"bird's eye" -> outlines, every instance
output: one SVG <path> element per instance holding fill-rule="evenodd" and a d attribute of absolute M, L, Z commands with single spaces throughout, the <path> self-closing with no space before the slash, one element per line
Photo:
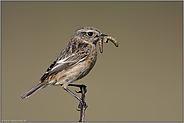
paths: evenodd
<path fill-rule="evenodd" d="M 93 32 L 88 32 L 87 34 L 90 36 L 94 35 L 93 34 Z"/>

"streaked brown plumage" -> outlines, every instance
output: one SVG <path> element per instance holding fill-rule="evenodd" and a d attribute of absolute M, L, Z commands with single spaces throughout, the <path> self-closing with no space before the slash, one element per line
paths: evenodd
<path fill-rule="evenodd" d="M 62 85 L 65 90 L 70 93 L 74 96 L 80 101 L 81 101 L 78 96 L 77 98 L 72 92 L 67 89 L 68 85 L 69 84 L 74 82 L 77 80 L 82 78 L 89 73 L 89 72 L 93 67 L 96 62 L 97 57 L 97 53 L 96 46 L 97 41 L 101 41 L 98 43 L 101 44 L 101 48 L 103 48 L 103 38 L 108 35 L 106 35 L 102 34 L 98 29 L 91 27 L 86 27 L 78 29 L 74 32 L 66 46 L 62 51 L 55 61 L 53 62 L 40 79 L 40 82 L 29 90 L 22 94 L 21 97 L 23 99 L 28 97 L 38 90 L 47 86 L 52 85 Z M 100 52 L 103 52 L 103 49 L 101 49 Z"/>

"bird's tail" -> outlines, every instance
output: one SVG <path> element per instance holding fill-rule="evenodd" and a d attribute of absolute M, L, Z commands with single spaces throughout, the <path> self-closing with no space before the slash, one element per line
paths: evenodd
<path fill-rule="evenodd" d="M 41 82 L 37 84 L 30 89 L 20 96 L 20 98 L 25 99 L 23 98 L 27 98 L 40 89 L 46 86 L 48 84 L 44 82 Z"/>

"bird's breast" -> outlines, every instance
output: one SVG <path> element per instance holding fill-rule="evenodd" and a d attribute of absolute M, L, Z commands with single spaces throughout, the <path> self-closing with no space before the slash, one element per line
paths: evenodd
<path fill-rule="evenodd" d="M 97 58 L 97 54 L 96 47 L 94 46 L 90 48 L 91 51 L 88 56 L 83 62 L 79 63 L 80 65 L 79 64 L 81 71 L 81 73 L 79 77 L 77 78 L 79 79 L 83 77 L 89 73 L 90 71 L 94 66 L 96 62 Z"/>

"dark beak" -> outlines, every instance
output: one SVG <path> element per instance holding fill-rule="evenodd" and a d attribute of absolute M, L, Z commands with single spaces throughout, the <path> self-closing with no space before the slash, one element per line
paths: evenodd
<path fill-rule="evenodd" d="M 101 34 L 100 37 L 102 39 L 106 36 L 107 36 L 109 35 Z"/>

